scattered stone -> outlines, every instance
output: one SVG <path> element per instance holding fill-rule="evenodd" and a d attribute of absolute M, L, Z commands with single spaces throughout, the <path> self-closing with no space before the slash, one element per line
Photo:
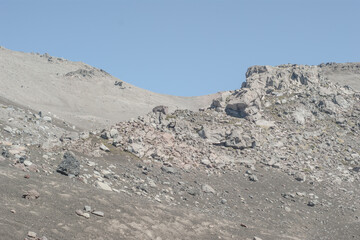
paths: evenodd
<path fill-rule="evenodd" d="M 80 138 L 84 140 L 88 139 L 90 136 L 89 132 L 83 132 L 81 133 L 80 134 Z"/>
<path fill-rule="evenodd" d="M 303 197 L 307 195 L 306 194 L 305 192 L 296 192 L 296 195 L 301 196 L 299 197 Z"/>
<path fill-rule="evenodd" d="M 215 194 L 216 192 L 210 185 L 206 184 L 205 184 L 203 185 L 202 186 L 202 191 L 206 193 L 210 193 Z"/>
<path fill-rule="evenodd" d="M 13 133 L 13 129 L 11 127 L 7 126 L 4 128 L 5 131 L 9 133 Z"/>
<path fill-rule="evenodd" d="M 64 75 L 67 77 L 72 77 L 76 76 L 81 77 L 92 77 L 96 74 L 95 73 L 94 69 L 89 70 L 83 69 L 77 69 L 79 70 L 69 72 Z"/>
<path fill-rule="evenodd" d="M 294 194 L 290 193 L 282 193 L 281 195 L 283 198 L 293 200 L 295 198 Z"/>
<path fill-rule="evenodd" d="M 193 196 L 197 195 L 198 193 L 198 191 L 194 188 L 189 188 L 187 191 L 187 193 Z"/>
<path fill-rule="evenodd" d="M 48 116 L 44 116 L 43 119 L 45 121 L 51 123 L 52 122 L 52 118 Z"/>
<path fill-rule="evenodd" d="M 72 141 L 80 139 L 80 137 L 79 133 L 75 132 L 67 132 L 67 133 L 62 135 L 60 139 L 63 142 L 68 141 Z"/>
<path fill-rule="evenodd" d="M 101 211 L 94 211 L 91 213 L 97 216 L 104 217 L 104 213 Z"/>
<path fill-rule="evenodd" d="M 104 190 L 108 191 L 112 191 L 112 189 L 107 183 L 103 182 L 97 181 L 96 184 L 97 187 Z"/>
<path fill-rule="evenodd" d="M 79 209 L 75 211 L 77 215 L 88 219 L 90 218 L 90 214 L 88 213 L 84 213 L 81 209 L 80 211 Z"/>
<path fill-rule="evenodd" d="M 320 203 L 316 200 L 309 200 L 307 205 L 311 207 L 313 207 L 317 205 L 318 204 Z"/>
<path fill-rule="evenodd" d="M 22 163 L 27 167 L 28 167 L 32 165 L 34 163 L 30 162 L 32 161 L 26 160 Z"/>
<path fill-rule="evenodd" d="M 95 162 L 89 161 L 88 161 L 87 165 L 91 167 L 93 167 L 97 164 Z"/>
<path fill-rule="evenodd" d="M 211 164 L 211 162 L 207 159 L 203 159 L 202 161 L 201 159 L 201 163 L 209 167 Z"/>
<path fill-rule="evenodd" d="M 110 138 L 110 134 L 109 131 L 106 130 L 106 129 L 102 129 L 104 130 L 102 131 L 100 137 L 106 140 L 108 140 Z"/>
<path fill-rule="evenodd" d="M 27 158 L 27 156 L 20 156 L 19 161 L 21 163 L 23 163 L 26 164 L 24 163 Z M 30 162 L 30 161 L 29 160 L 29 162 Z"/>
<path fill-rule="evenodd" d="M 106 152 L 110 152 L 110 149 L 107 147 L 102 143 L 101 145 L 100 143 L 100 148 L 101 150 Z"/>
<path fill-rule="evenodd" d="M 91 206 L 86 205 L 84 208 L 85 211 L 87 212 L 91 212 L 92 211 Z"/>
<path fill-rule="evenodd" d="M 30 190 L 26 192 L 23 194 L 23 198 L 31 200 L 34 200 L 40 197 L 40 195 L 36 190 L 32 189 L 33 190 Z"/>
<path fill-rule="evenodd" d="M 111 138 L 116 138 L 119 134 L 118 130 L 114 128 L 113 127 L 110 131 L 110 133 L 109 133 Z"/>
<path fill-rule="evenodd" d="M 3 157 L 8 158 L 10 157 L 10 152 L 6 149 L 2 149 L 1 154 Z"/>
<path fill-rule="evenodd" d="M 35 232 L 29 231 L 27 235 L 28 237 L 35 238 L 37 237 L 37 234 Z"/>
<path fill-rule="evenodd" d="M 148 181 L 150 187 L 154 188 L 158 187 L 157 186 L 154 180 L 150 179 Z"/>
<path fill-rule="evenodd" d="M 176 169 L 172 167 L 167 166 L 163 166 L 162 165 L 161 170 L 166 173 L 173 174 L 177 173 Z"/>
<path fill-rule="evenodd" d="M 75 213 L 80 216 L 82 216 L 83 215 L 83 211 L 79 210 L 76 210 Z"/>
<path fill-rule="evenodd" d="M 258 180 L 257 176 L 255 175 L 250 175 L 249 178 L 250 181 L 257 182 Z"/>
<path fill-rule="evenodd" d="M 295 178 L 297 181 L 304 182 L 306 179 L 306 175 L 304 173 L 300 172 L 295 174 Z"/>
<path fill-rule="evenodd" d="M 115 81 L 114 85 L 117 86 L 122 87 L 123 86 L 123 82 L 121 81 Z"/>
<path fill-rule="evenodd" d="M 206 139 L 208 138 L 207 133 L 207 132 L 203 127 L 202 129 L 198 131 L 198 134 L 201 138 Z"/>

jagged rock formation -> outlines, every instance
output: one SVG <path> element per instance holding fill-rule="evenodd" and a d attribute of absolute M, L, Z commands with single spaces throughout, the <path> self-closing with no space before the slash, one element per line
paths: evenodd
<path fill-rule="evenodd" d="M 246 74 L 247 80 L 243 85 L 242 89 L 233 93 L 230 97 L 226 99 L 226 107 L 225 111 L 230 115 L 233 115 L 239 117 L 247 117 L 251 120 L 256 120 L 261 118 L 260 111 L 263 107 L 262 100 L 265 96 L 271 94 L 279 95 L 283 94 L 292 95 L 292 94 L 297 95 L 303 93 L 318 95 L 334 95 L 336 90 L 335 83 L 327 79 L 332 75 L 326 74 L 329 72 L 328 67 L 330 65 L 309 66 L 295 65 L 281 65 L 276 67 L 266 66 L 256 66 L 249 68 Z M 346 95 L 352 92 L 350 86 L 344 86 L 337 95 L 346 94 Z M 353 84 L 356 88 L 360 85 L 358 82 L 357 84 Z M 263 102 L 264 106 L 269 103 Z M 355 68 L 360 67 L 358 63 Z"/>
<path fill-rule="evenodd" d="M 253 66 L 247 72 L 247 81 L 240 90 L 225 93 L 219 98 L 215 99 L 208 109 L 197 112 L 178 110 L 170 114 L 156 111 L 134 121 L 122 122 L 114 126 L 110 131 L 118 132 L 114 138 L 107 138 L 110 144 L 137 155 L 138 157 L 160 162 L 166 165 L 175 165 L 185 169 L 196 168 L 202 165 L 210 170 L 219 169 L 235 170 L 240 163 L 253 166 L 256 162 L 279 168 L 291 175 L 308 175 L 309 181 L 321 181 L 325 178 L 334 182 L 360 180 L 356 170 L 360 163 L 359 133 L 360 129 L 360 94 L 348 86 L 341 86 L 328 80 L 322 69 L 328 65 L 311 66 L 293 65 L 282 65 L 277 67 L 263 66 Z M 105 130 L 105 136 L 112 135 Z"/>

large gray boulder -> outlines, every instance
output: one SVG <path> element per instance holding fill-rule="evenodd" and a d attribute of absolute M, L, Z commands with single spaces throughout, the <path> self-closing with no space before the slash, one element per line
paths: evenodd
<path fill-rule="evenodd" d="M 59 165 L 57 169 L 57 172 L 61 173 L 61 174 L 69 176 L 70 175 L 78 176 L 80 172 L 80 162 L 78 161 L 73 153 L 68 151 L 67 153 L 66 151 L 63 157 L 63 160 Z"/>
<path fill-rule="evenodd" d="M 231 96 L 229 101 L 227 105 L 226 104 L 225 112 L 229 115 L 231 116 L 243 118 L 257 114 L 259 112 L 261 103 L 260 98 L 260 96 L 257 90 L 247 89 L 243 89 L 239 91 L 241 92 L 236 93 Z"/>

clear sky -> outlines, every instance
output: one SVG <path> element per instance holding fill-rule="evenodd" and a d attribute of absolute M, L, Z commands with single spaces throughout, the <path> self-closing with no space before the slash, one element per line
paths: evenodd
<path fill-rule="evenodd" d="M 360 62 L 360 0 L 129 0 L 125 1 L 59 0 L 0 0 L 0 45 L 12 50 L 44 53 L 74 61 L 81 61 L 105 70 L 124 81 L 155 92 L 183 96 L 203 95 L 225 90 L 239 89 L 244 80 L 247 68 L 252 65 L 276 65 L 288 63 L 306 64 L 311 65 L 326 62 Z"/>

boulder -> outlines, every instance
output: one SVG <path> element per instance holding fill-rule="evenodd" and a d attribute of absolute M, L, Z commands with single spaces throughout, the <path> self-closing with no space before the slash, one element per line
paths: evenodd
<path fill-rule="evenodd" d="M 56 171 L 64 175 L 71 175 L 78 176 L 80 172 L 80 162 L 76 159 L 74 154 L 73 153 L 68 151 L 67 153 L 66 151 L 63 157 L 63 160 L 59 165 Z"/>
<path fill-rule="evenodd" d="M 112 138 L 116 138 L 119 134 L 118 130 L 114 128 L 112 128 L 109 133 L 110 137 Z"/>
<path fill-rule="evenodd" d="M 206 184 L 205 184 L 203 185 L 202 186 L 202 191 L 206 193 L 210 193 L 215 194 L 216 192 L 210 185 Z"/>
<path fill-rule="evenodd" d="M 106 140 L 107 140 L 112 137 L 110 137 L 110 132 L 104 129 L 103 131 L 102 129 L 101 136 L 100 134 L 101 138 L 102 138 Z"/>
<path fill-rule="evenodd" d="M 230 135 L 229 135 L 224 143 L 225 147 L 230 147 L 236 149 L 240 149 L 251 148 L 255 147 L 255 141 L 253 138 L 246 134 L 245 135 L 241 129 L 234 129 Z"/>
<path fill-rule="evenodd" d="M 34 189 L 32 189 L 24 193 L 22 197 L 26 199 L 32 200 L 36 199 L 40 197 L 40 194 Z"/>
<path fill-rule="evenodd" d="M 109 152 L 110 152 L 110 149 L 107 147 L 102 143 L 101 143 L 99 147 L 102 151 Z"/>
<path fill-rule="evenodd" d="M 226 109 L 225 107 L 225 112 L 229 115 L 231 116 L 243 118 L 247 116 L 248 115 L 245 111 L 245 110 L 249 105 L 241 101 L 232 101 L 231 103 L 227 104 Z"/>
<path fill-rule="evenodd" d="M 203 127 L 202 129 L 197 132 L 201 138 L 205 139 L 208 138 L 207 130 Z"/>
<path fill-rule="evenodd" d="M 152 111 L 155 113 L 159 113 L 157 112 L 161 113 L 166 114 L 164 115 L 168 114 L 168 108 L 167 106 L 159 105 L 161 106 L 157 106 L 152 109 Z"/>
<path fill-rule="evenodd" d="M 232 98 L 226 106 L 225 111 L 228 115 L 235 117 L 243 118 L 257 113 L 259 110 L 259 95 L 256 90 L 252 90 L 246 89 L 248 90 L 243 90 L 239 93 L 232 96 Z M 248 108 L 251 107 L 253 108 Z"/>

